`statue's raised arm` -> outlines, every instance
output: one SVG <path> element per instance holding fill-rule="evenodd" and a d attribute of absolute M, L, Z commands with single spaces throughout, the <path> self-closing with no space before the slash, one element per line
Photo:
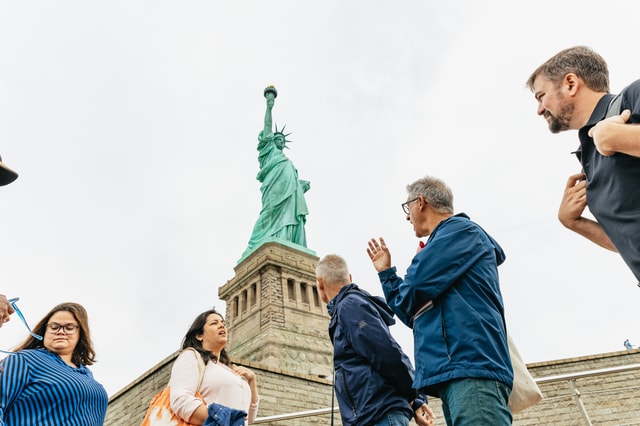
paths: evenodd
<path fill-rule="evenodd" d="M 306 248 L 306 240 L 305 225 L 308 212 L 304 194 L 310 187 L 309 181 L 299 180 L 297 170 L 291 161 L 283 152 L 288 140 L 283 128 L 279 130 L 275 124 L 275 131 L 273 125 L 272 111 L 277 92 L 274 86 L 269 86 L 263 90 L 266 101 L 266 110 L 264 120 L 264 126 L 258 137 L 258 160 L 260 168 L 256 178 L 261 183 L 262 207 L 243 258 L 265 242 L 278 241 L 288 244 L 292 243 Z"/>
<path fill-rule="evenodd" d="M 277 91 L 274 86 L 269 86 L 264 89 L 264 94 L 266 101 L 266 110 L 265 114 L 264 123 L 263 136 L 267 136 L 272 134 L 272 111 L 277 95 Z"/>

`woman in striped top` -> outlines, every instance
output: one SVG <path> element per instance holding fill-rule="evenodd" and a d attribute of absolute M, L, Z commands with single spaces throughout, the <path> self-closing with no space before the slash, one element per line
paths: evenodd
<path fill-rule="evenodd" d="M 0 426 L 30 426 L 37 425 L 48 426 L 102 426 L 106 412 L 108 397 L 102 385 L 95 381 L 87 366 L 92 365 L 95 360 L 95 354 L 90 337 L 87 312 L 79 303 L 63 303 L 53 308 L 32 330 L 42 336 L 44 340 L 39 340 L 31 336 L 17 348 L 17 352 L 2 360 L 0 367 Z"/>

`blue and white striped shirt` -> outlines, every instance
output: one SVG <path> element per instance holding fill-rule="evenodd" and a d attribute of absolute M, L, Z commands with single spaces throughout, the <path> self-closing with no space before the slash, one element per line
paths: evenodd
<path fill-rule="evenodd" d="M 96 382 L 88 368 L 84 365 L 74 368 L 68 365 L 57 355 L 45 349 L 27 349 L 11 355 L 0 362 L 0 426 L 103 426 L 108 402 L 108 396 L 103 386 Z"/>

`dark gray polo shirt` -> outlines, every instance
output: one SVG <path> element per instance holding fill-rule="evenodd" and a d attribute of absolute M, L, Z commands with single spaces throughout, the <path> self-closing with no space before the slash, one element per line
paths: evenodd
<path fill-rule="evenodd" d="M 640 282 L 640 158 L 620 153 L 607 157 L 598 153 L 592 138 L 588 136 L 588 130 L 605 117 L 610 103 L 615 95 L 607 94 L 600 100 L 586 125 L 579 130 L 580 147 L 576 153 L 583 167 L 587 182 L 587 204 L 591 212 L 618 250 L 623 259 Z M 622 91 L 622 99 L 621 110 L 631 109 L 632 113 L 629 123 L 640 123 L 640 80 L 637 80 Z"/>

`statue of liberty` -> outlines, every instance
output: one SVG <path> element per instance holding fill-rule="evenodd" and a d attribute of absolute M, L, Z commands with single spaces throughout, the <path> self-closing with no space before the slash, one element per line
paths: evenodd
<path fill-rule="evenodd" d="M 263 91 L 266 99 L 266 109 L 263 129 L 258 136 L 258 158 L 260 169 L 257 175 L 256 179 L 261 182 L 262 207 L 243 257 L 243 258 L 266 241 L 278 241 L 286 243 L 293 243 L 306 248 L 305 222 L 308 211 L 304 197 L 304 193 L 310 188 L 310 182 L 298 179 L 298 172 L 291 160 L 286 157 L 283 151 L 288 141 L 283 126 L 282 130 L 272 129 L 272 111 L 277 93 L 275 86 L 269 86 Z"/>

